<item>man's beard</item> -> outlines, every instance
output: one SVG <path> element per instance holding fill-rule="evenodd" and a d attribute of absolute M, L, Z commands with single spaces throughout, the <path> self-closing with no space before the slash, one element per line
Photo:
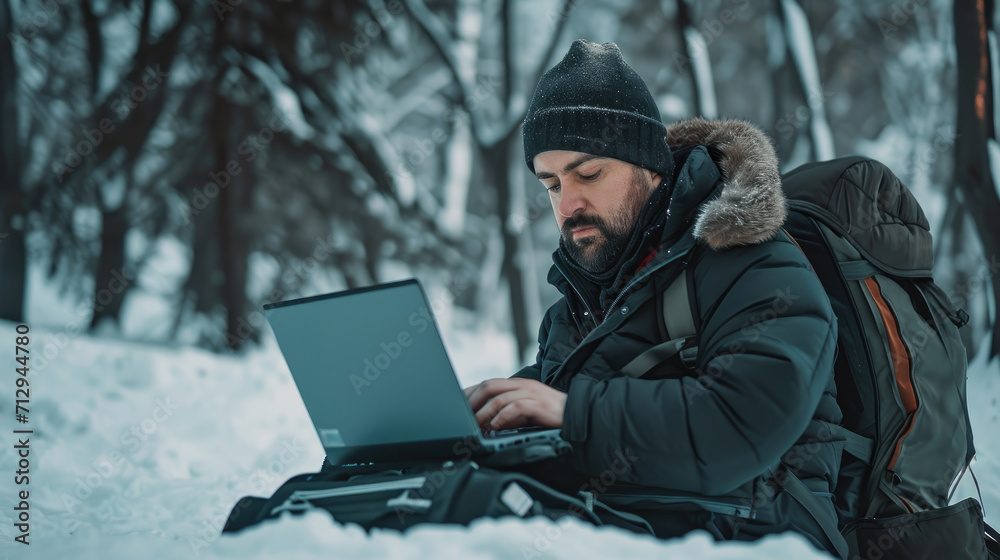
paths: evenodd
<path fill-rule="evenodd" d="M 606 221 L 599 216 L 582 214 L 567 218 L 563 224 L 562 233 L 565 248 L 569 255 L 586 270 L 595 274 L 605 273 L 618 262 L 630 241 L 640 213 L 652 190 L 652 186 L 640 169 L 636 168 L 619 212 Z M 588 235 L 578 240 L 573 238 L 572 230 L 584 226 L 594 226 L 600 235 Z"/>

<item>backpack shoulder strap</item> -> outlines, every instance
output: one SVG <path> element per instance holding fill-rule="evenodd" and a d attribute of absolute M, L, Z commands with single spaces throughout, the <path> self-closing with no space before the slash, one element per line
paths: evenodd
<path fill-rule="evenodd" d="M 689 342 L 697 335 L 697 328 L 692 309 L 693 304 L 688 271 L 685 267 L 664 291 L 662 308 L 656 309 L 663 322 L 669 339 L 645 351 L 623 367 L 621 371 L 625 375 L 637 378 L 643 376 L 655 367 L 679 354 L 686 364 L 695 361 L 697 356 L 697 346 L 687 347 Z"/>
<path fill-rule="evenodd" d="M 823 439 L 840 440 L 844 440 L 844 451 L 850 454 L 867 465 L 871 465 L 873 459 L 875 442 L 870 438 L 863 436 L 836 424 L 821 420 L 814 419 L 809 422 L 809 430 L 822 435 Z"/>
<path fill-rule="evenodd" d="M 845 560 L 849 559 L 849 549 L 847 541 L 838 529 L 838 521 L 835 513 L 831 518 L 829 508 L 825 506 L 818 496 L 810 491 L 808 487 L 789 469 L 779 467 L 777 471 L 768 469 L 776 483 L 780 485 L 790 496 L 804 508 L 813 520 L 819 527 L 837 552 L 841 559 Z"/>
<path fill-rule="evenodd" d="M 694 315 L 693 316 L 691 299 L 693 295 L 689 288 L 688 271 L 685 267 L 664 293 L 661 313 L 669 338 L 673 340 L 684 339 L 694 336 L 697 332 Z"/>

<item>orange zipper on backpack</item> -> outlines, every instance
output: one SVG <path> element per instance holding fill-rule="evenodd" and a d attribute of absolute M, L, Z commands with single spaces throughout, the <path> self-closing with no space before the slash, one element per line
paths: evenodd
<path fill-rule="evenodd" d="M 913 382 L 910 357 L 902 338 L 901 332 L 895 317 L 888 303 L 882 296 L 880 288 L 874 277 L 867 277 L 865 283 L 879 310 L 887 335 L 896 384 L 907 418 L 906 423 L 900 435 L 897 439 L 896 446 L 887 466 L 888 471 L 893 469 L 900 455 L 903 442 L 913 429 L 916 412 L 919 406 Z"/>

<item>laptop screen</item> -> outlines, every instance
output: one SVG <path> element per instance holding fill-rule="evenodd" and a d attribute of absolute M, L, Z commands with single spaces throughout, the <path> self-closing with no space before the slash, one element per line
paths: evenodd
<path fill-rule="evenodd" d="M 422 289 L 415 279 L 372 287 L 266 305 L 267 315 L 284 357 L 322 443 L 331 455 L 365 458 L 360 448 L 389 444 L 463 438 L 478 434 L 478 427 L 456 377 Z"/>

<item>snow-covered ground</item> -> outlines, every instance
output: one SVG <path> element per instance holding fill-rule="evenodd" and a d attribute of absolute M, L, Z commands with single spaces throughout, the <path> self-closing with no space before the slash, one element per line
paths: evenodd
<path fill-rule="evenodd" d="M 825 558 L 796 535 L 775 536 L 753 544 L 715 543 L 703 532 L 673 541 L 660 541 L 611 528 L 596 528 L 577 522 L 554 523 L 541 520 L 481 520 L 470 527 L 430 526 L 417 528 L 403 535 L 388 530 L 365 534 L 359 527 L 334 524 L 325 513 L 283 518 L 233 536 L 218 535 L 231 506 L 243 495 L 267 495 L 293 474 L 317 470 L 324 455 L 274 339 L 243 356 L 220 356 L 189 348 L 156 346 L 111 339 L 67 335 L 63 331 L 34 327 L 31 332 L 32 365 L 29 424 L 14 423 L 14 324 L 0 323 L 0 383 L 0 414 L 3 434 L 0 461 L 0 557 L 19 558 L 369 558 L 585 558 L 662 557 L 802 559 Z M 988 518 L 1000 515 L 1000 457 L 985 445 L 998 426 L 1000 377 L 996 364 L 975 363 L 969 375 L 972 412 L 981 448 L 976 471 L 984 492 Z M 515 369 L 508 336 L 494 332 L 467 332 L 445 325 L 445 335 L 463 386 L 491 376 L 506 376 Z M 30 427 L 30 546 L 13 543 L 15 492 L 25 487 L 12 484 L 18 461 L 11 430 Z M 963 481 L 959 494 L 975 492 Z"/>

